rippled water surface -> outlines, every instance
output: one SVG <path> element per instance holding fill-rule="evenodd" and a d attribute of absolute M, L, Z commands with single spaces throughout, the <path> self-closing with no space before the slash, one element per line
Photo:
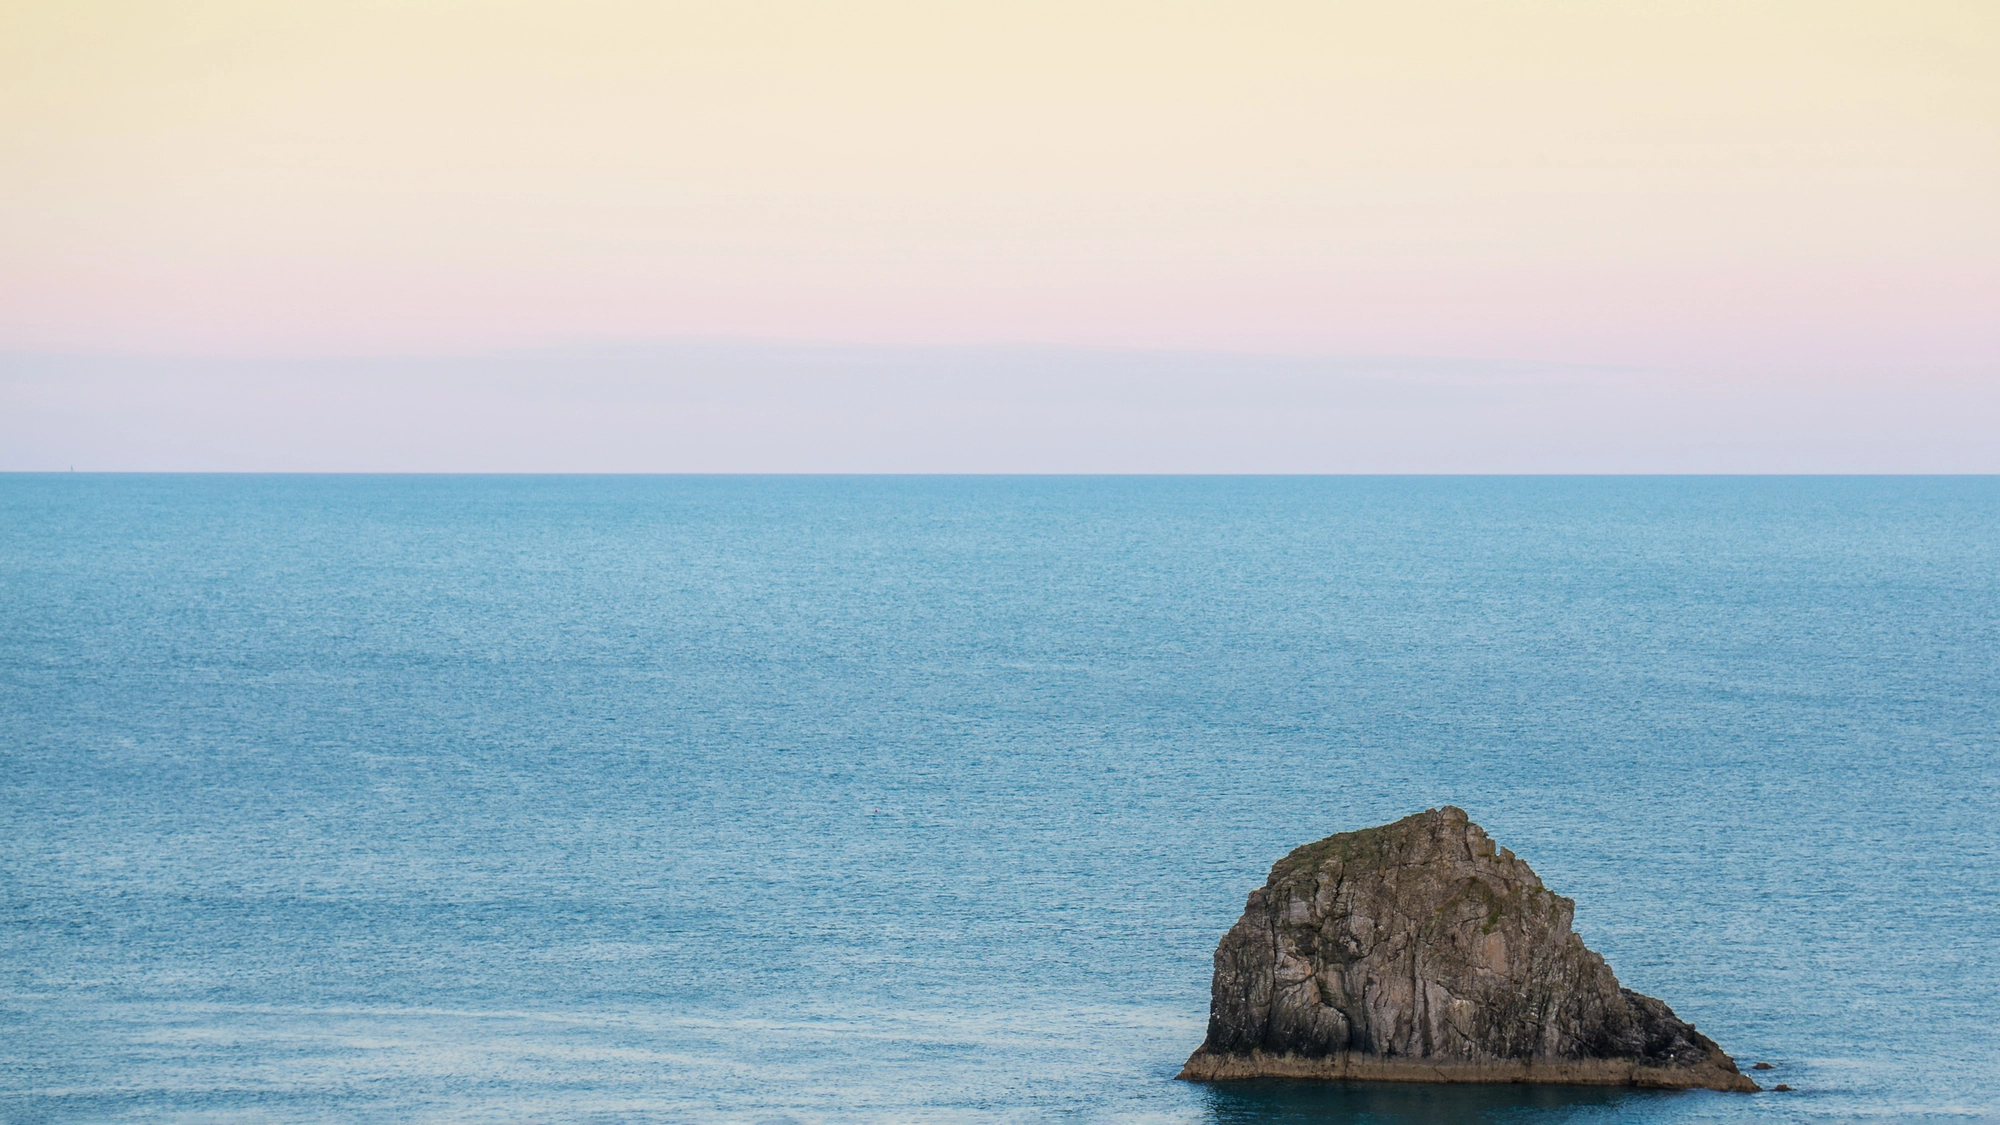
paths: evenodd
<path fill-rule="evenodd" d="M 1993 479 L 301 478 L 0 476 L 0 1121 L 1409 1122 L 2000 1120 L 2000 482 Z M 1578 904 L 1578 927 L 1630 987 L 1659 995 L 1789 1095 L 1260 1083 L 1206 1088 L 1171 1080 L 1204 1029 L 1210 951 L 1274 859 L 1301 841 L 1455 802 Z"/>

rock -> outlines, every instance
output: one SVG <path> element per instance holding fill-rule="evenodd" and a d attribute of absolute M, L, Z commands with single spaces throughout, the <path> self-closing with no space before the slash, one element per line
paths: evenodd
<path fill-rule="evenodd" d="M 1178 1077 L 1197 1081 L 1273 1077 L 1449 1082 L 1523 1082 L 1754 1091 L 1758 1088 L 1720 1048 L 1658 1000 L 1621 988 L 1608 965 L 1571 930 L 1574 901 L 1549 892 L 1525 862 L 1498 848 L 1459 808 L 1446 806 L 1376 828 L 1330 836 L 1281 858 L 1216 950 L 1208 1036 Z"/>
<path fill-rule="evenodd" d="M 1774 1069 L 1773 1065 L 1767 1062 L 1759 1062 L 1753 1065 L 1752 1069 L 1759 1071 L 1766 1071 Z"/>
<path fill-rule="evenodd" d="M 1777 1092 L 1790 1092 L 1793 1088 L 1786 1084 L 1781 1083 L 1775 1085 L 1772 1089 Z"/>

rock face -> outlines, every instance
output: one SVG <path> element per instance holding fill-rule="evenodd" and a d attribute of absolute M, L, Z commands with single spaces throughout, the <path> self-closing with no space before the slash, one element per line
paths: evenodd
<path fill-rule="evenodd" d="M 1282 858 L 1216 950 L 1208 1038 L 1186 1063 L 1181 1079 L 1212 1080 L 1270 1076 L 1453 1082 L 1525 1082 L 1753 1091 L 1758 1088 L 1720 1048 L 1658 1000 L 1621 988 L 1608 965 L 1571 930 L 1574 902 L 1549 892 L 1525 863 L 1499 847 L 1458 808 L 1446 806 L 1376 828 L 1331 836 Z"/>

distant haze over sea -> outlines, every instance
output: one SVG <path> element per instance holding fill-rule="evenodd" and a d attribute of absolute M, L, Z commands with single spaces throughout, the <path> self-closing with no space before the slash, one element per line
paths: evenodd
<path fill-rule="evenodd" d="M 2000 471 L 2000 379 L 1978 364 L 1931 370 L 1923 380 L 1886 375 L 1874 359 L 1816 365 L 1805 375 L 1739 361 L 1657 366 L 1380 356 L 1335 356 L 1031 346 L 887 346 L 707 340 L 393 357 L 254 358 L 0 353 L 0 470 L 517 472 L 1762 473 L 1955 473 Z"/>

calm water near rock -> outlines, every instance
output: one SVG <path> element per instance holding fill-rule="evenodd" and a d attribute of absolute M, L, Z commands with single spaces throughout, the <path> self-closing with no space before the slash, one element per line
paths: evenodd
<path fill-rule="evenodd" d="M 0 1121 L 1379 1122 L 2000 1121 L 2000 479 L 678 478 L 99 477 L 0 476 Z M 1308 839 L 1456 803 L 1578 905 L 1577 928 L 1629 987 L 1663 999 L 1785 1095 L 1259 1083 L 1209 1088 L 1170 1080 L 1204 1033 L 1212 950 L 1277 856 Z"/>

